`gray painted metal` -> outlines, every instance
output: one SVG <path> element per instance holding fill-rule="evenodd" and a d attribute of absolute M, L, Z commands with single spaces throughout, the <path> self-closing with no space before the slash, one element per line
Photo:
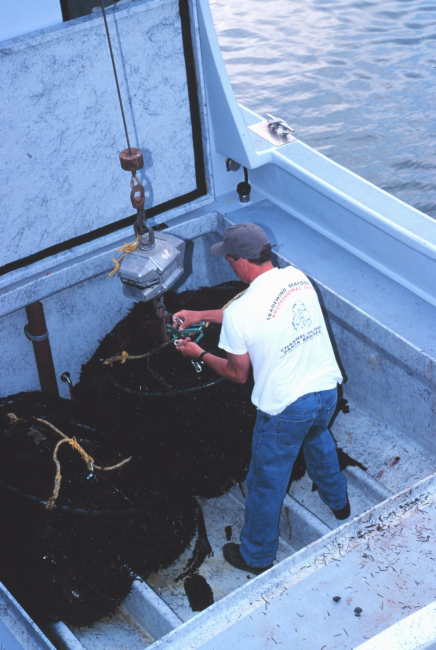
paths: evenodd
<path fill-rule="evenodd" d="M 69 628 L 61 621 L 60 621 L 52 625 L 51 629 L 51 633 L 54 641 L 60 650 L 87 650 Z"/>
<path fill-rule="evenodd" d="M 18 641 L 14 635 L 13 635 L 2 621 L 0 621 L 0 647 L 8 648 L 8 650 L 23 650 L 23 646 Z"/>
<path fill-rule="evenodd" d="M 350 466 L 344 470 L 344 474 L 347 480 L 348 485 L 353 485 L 366 494 L 376 503 L 383 501 L 391 496 L 395 493 L 386 487 L 378 481 L 358 467 Z"/>
<path fill-rule="evenodd" d="M 307 508 L 303 506 L 292 496 L 286 494 L 283 504 L 279 527 L 280 536 L 287 540 L 292 545 L 295 550 L 299 550 L 330 532 L 330 528 L 315 514 Z"/>
<path fill-rule="evenodd" d="M 158 595 L 145 583 L 141 581 L 136 581 L 133 586 L 132 592 L 124 602 L 124 609 L 129 613 L 136 623 L 146 630 L 153 639 L 157 639 L 163 636 L 180 625 L 182 621 Z"/>
<path fill-rule="evenodd" d="M 346 471 L 354 520 L 342 527 L 304 478 L 285 499 L 280 522 L 282 563 L 255 579 L 239 576 L 222 561 L 223 523 L 230 516 L 241 525 L 244 508 L 240 490 L 205 505 L 216 555 L 201 568 L 213 580 L 218 602 L 195 617 L 176 589 L 169 595 L 178 566 L 150 580 L 166 603 L 148 586 L 138 583 L 114 618 L 74 635 L 60 623 L 55 628 L 59 645 L 66 648 L 142 647 L 165 635 L 154 647 L 184 648 L 262 647 L 273 638 L 260 631 L 274 612 L 284 617 L 289 639 L 303 622 L 291 609 L 299 597 L 307 613 L 313 616 L 316 582 L 322 574 L 335 586 L 352 574 L 363 588 L 356 550 L 362 539 L 380 554 L 384 536 L 396 533 L 392 525 L 404 526 L 409 548 L 422 559 L 427 532 L 421 540 L 413 540 L 408 523 L 422 524 L 419 512 L 399 512 L 415 497 L 419 506 L 434 499 L 434 478 L 390 497 L 433 471 L 436 436 L 436 282 L 436 223 L 297 141 L 276 148 L 246 128 L 262 119 L 236 103 L 224 68 L 207 0 L 198 0 L 198 17 L 194 0 L 191 9 L 204 130 L 209 196 L 193 205 L 170 211 L 151 221 L 152 225 L 166 221 L 169 233 L 186 240 L 187 260 L 185 272 L 176 287 L 181 291 L 234 278 L 224 260 L 210 257 L 209 249 L 231 224 L 252 221 L 263 227 L 276 247 L 278 266 L 296 264 L 315 281 L 328 318 L 346 380 L 343 391 L 353 409 L 349 415 L 339 415 L 332 430 L 340 445 L 368 468 L 367 474 L 353 467 Z M 36 372 L 32 366 L 23 333 L 25 304 L 43 299 L 58 374 L 68 369 L 75 384 L 82 363 L 88 359 L 100 340 L 131 307 L 122 296 L 119 280 L 107 280 L 114 248 L 134 238 L 130 228 L 57 255 L 0 278 L 0 354 L 8 371 L 2 375 L 1 395 L 38 387 Z M 63 57 L 73 39 L 79 40 L 102 20 L 94 18 L 31 36 L 34 46 L 49 45 Z M 108 207 L 108 223 L 117 219 L 126 196 L 121 186 L 126 177 L 107 160 L 106 169 L 114 169 L 105 179 L 94 200 L 103 205 L 110 185 L 117 195 Z M 176 2 L 148 0 L 115 14 L 126 21 L 156 9 L 157 34 L 165 34 L 159 16 Z M 226 172 L 226 156 L 250 168 L 251 203 L 241 206 L 235 190 L 243 171 Z M 317 642 L 330 626 L 318 617 L 316 626 L 311 621 L 306 628 Z M 158 165 L 174 159 L 173 148 L 163 145 L 159 149 Z M 13 43 L 11 51 L 23 56 L 30 42 L 28 36 Z M 183 168 L 171 179 L 180 188 L 190 179 Z M 353 644 L 363 640 L 357 635 L 363 620 L 352 617 Z M 399 607 L 389 609 L 386 626 L 405 614 Z M 55 129 L 52 150 L 62 154 L 62 138 Z M 153 187 L 154 193 L 169 191 L 160 175 Z M 368 598 L 363 611 L 371 610 L 371 592 L 358 591 L 359 598 Z M 72 218 L 76 228 L 83 222 L 84 206 Z M 402 567 L 407 573 L 411 554 L 403 552 Z M 412 573 L 401 588 L 407 590 L 417 577 Z M 36 142 L 32 122 L 22 124 Z M 382 572 L 383 586 L 392 588 L 385 579 L 394 572 Z M 95 126 L 85 141 L 89 147 L 95 135 Z M 125 626 L 125 636 L 117 636 L 117 625 Z M 68 398 L 68 386 L 60 385 L 61 394 Z M 41 164 L 28 156 L 26 166 Z M 76 184 L 73 192 L 83 191 L 83 184 Z M 340 557 L 337 552 L 347 548 L 350 552 Z M 44 173 L 52 169 L 45 158 Z M 86 322 L 76 315 L 87 312 Z M 426 604 L 427 592 L 418 605 Z M 395 553 L 392 544 L 385 553 Z M 90 51 L 83 45 L 81 56 Z"/>
<path fill-rule="evenodd" d="M 154 640 L 162 637 L 182 624 L 182 620 L 170 608 L 147 584 L 138 579 L 133 584 L 132 591 L 115 616 L 89 627 L 73 631 L 61 621 L 51 626 L 51 632 L 57 646 L 62 650 L 90 650 L 94 647 L 101 648 L 109 647 L 113 650 L 123 649 L 127 647 L 131 650 L 135 650 L 152 644 Z"/>
<path fill-rule="evenodd" d="M 50 642 L 3 585 L 0 582 L 0 646 L 1 650 L 56 650 Z"/>
<path fill-rule="evenodd" d="M 208 537 L 212 547 L 213 554 L 205 560 L 197 572 L 204 577 L 212 589 L 215 602 L 237 589 L 253 578 L 251 574 L 235 570 L 223 559 L 222 548 L 227 540 L 225 530 L 226 526 L 232 526 L 232 540 L 238 540 L 244 521 L 244 506 L 230 494 L 226 494 L 219 498 L 207 500 L 200 500 L 204 514 Z M 191 609 L 182 580 L 177 579 L 183 571 L 194 547 L 194 541 L 175 563 L 166 569 L 156 571 L 149 576 L 147 582 L 152 588 L 178 615 L 184 621 L 194 618 L 197 614 Z M 276 560 L 280 561 L 295 551 L 285 540 L 281 538 Z"/>
<path fill-rule="evenodd" d="M 436 650 L 436 601 L 414 613 L 369 640 L 358 646 L 355 650 L 379 650 L 383 648 L 391 650 Z"/>
<path fill-rule="evenodd" d="M 99 620 L 91 626 L 74 629 L 74 634 L 77 638 L 87 650 L 102 650 L 107 648 L 111 650 L 143 650 L 153 644 L 153 640 L 144 628 L 136 623 L 123 607 L 118 607 L 112 615 Z"/>
<path fill-rule="evenodd" d="M 121 170 L 118 154 L 126 145 L 101 13 L 75 20 L 3 42 L 0 54 L 3 111 L 0 117 L 0 147 L 4 161 L 1 187 L 3 244 L 2 265 L 128 217 L 134 212 L 129 201 L 131 175 Z M 131 144 L 144 150 L 145 166 L 138 174 L 146 190 L 146 209 L 192 192 L 197 188 L 191 119 L 178 0 L 147 0 L 109 10 L 108 19 L 130 136 Z M 196 34 L 193 30 L 200 76 L 201 62 Z M 200 109 L 203 113 L 202 84 L 198 85 Z"/>
<path fill-rule="evenodd" d="M 185 219 L 171 228 L 172 232 L 192 238 L 193 242 L 191 263 L 193 272 L 184 277 L 179 286 L 180 290 L 190 287 L 196 287 L 206 279 L 211 284 L 227 278 L 225 265 L 216 260 L 212 260 L 208 255 L 208 249 L 211 243 L 219 239 L 218 233 L 222 233 L 231 221 L 216 213 L 209 213 L 194 219 Z M 324 534 L 328 528 L 339 524 L 332 520 L 331 513 L 317 511 L 318 506 L 311 505 L 309 510 L 289 496 L 285 502 L 281 520 L 281 529 L 284 539 L 291 543 L 294 549 L 301 548 Z M 369 325 L 373 333 L 378 325 L 385 337 L 385 347 L 394 346 L 398 338 L 394 331 L 384 328 L 368 315 L 360 312 L 347 302 L 347 307 L 355 318 L 356 311 L 360 318 L 360 332 L 355 328 L 354 338 L 341 347 L 341 353 L 348 352 L 354 364 L 358 360 L 355 372 L 359 371 L 359 381 L 350 381 L 346 388 L 348 392 L 350 382 L 354 389 L 353 398 L 359 404 L 364 401 L 374 382 L 373 374 L 366 381 L 362 366 L 362 358 L 355 357 L 361 340 L 365 346 L 372 345 L 372 341 L 364 333 Z M 255 220 L 266 226 L 277 240 L 282 231 L 277 228 L 284 218 L 282 211 L 267 202 L 245 208 L 244 213 L 232 212 L 231 217 L 234 222 L 243 219 Z M 370 479 L 365 481 L 363 492 L 366 500 L 380 501 L 387 495 L 386 491 L 376 485 Z M 332 292 L 327 286 L 318 282 L 323 300 L 340 312 L 344 301 L 336 292 Z M 410 357 L 413 361 L 415 348 L 402 339 L 400 339 L 405 351 L 411 350 Z M 329 311 L 330 317 L 342 337 L 339 319 L 333 320 L 336 316 L 335 311 Z M 357 491 L 361 489 L 361 479 L 356 472 L 351 471 Z M 396 359 L 392 359 L 392 381 L 398 381 Z M 383 381 L 389 381 L 389 371 L 391 367 L 388 363 L 384 369 Z M 409 437 L 417 423 L 409 420 L 407 428 Z M 386 397 L 390 401 L 389 407 L 395 406 L 398 395 Z M 277 260 L 281 266 L 289 263 L 285 256 L 280 255 Z M 389 357 L 380 345 L 378 345 L 380 358 Z M 358 424 L 362 429 L 362 433 L 369 426 L 366 420 L 362 425 Z M 402 366 L 406 365 L 407 355 L 403 353 Z M 408 396 L 403 393 L 401 399 L 407 401 Z M 425 402 L 425 395 L 420 397 L 420 403 Z M 353 495 L 352 506 L 356 508 L 356 502 Z M 310 487 L 304 494 L 311 496 Z M 289 522 L 291 522 L 291 535 L 289 535 Z M 285 238 L 285 246 L 289 247 L 289 243 Z M 343 415 L 344 421 L 350 416 Z M 367 446 L 364 436 L 362 443 Z M 98 634 L 102 635 L 102 630 L 98 629 Z M 410 387 L 410 372 L 408 374 Z M 380 443 L 385 444 L 382 438 Z M 330 519 L 326 518 L 330 513 Z"/>
<path fill-rule="evenodd" d="M 434 545 L 422 541 L 428 534 L 433 538 L 433 527 L 421 535 L 436 513 L 436 474 L 384 502 L 291 556 L 198 615 L 154 644 L 155 649 L 188 650 L 196 648 L 215 650 L 226 647 L 263 648 L 271 641 L 291 643 L 302 650 L 321 646 L 327 640 L 337 648 L 351 648 L 406 616 L 410 608 L 428 605 L 433 602 L 432 576 L 434 572 Z M 359 605 L 364 610 L 361 618 L 355 616 L 353 609 Z M 341 602 L 337 604 L 331 598 L 341 594 Z M 405 608 L 397 607 L 400 598 Z M 416 572 L 416 564 L 421 567 L 421 572 Z M 336 637 L 340 632 L 342 639 Z"/>

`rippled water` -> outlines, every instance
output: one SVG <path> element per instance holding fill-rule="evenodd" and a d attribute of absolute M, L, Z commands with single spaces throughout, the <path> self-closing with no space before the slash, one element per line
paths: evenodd
<path fill-rule="evenodd" d="M 377 1 L 317 0 L 211 0 L 212 10 L 223 54 L 237 99 L 263 116 L 268 112 L 281 117 L 295 128 L 297 137 L 324 154 L 436 219 L 436 0 L 381 0 Z"/>

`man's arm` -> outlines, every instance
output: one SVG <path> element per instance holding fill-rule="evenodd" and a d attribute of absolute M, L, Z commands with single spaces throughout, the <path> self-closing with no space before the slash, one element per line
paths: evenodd
<path fill-rule="evenodd" d="M 221 358 L 209 353 L 203 357 L 203 361 L 213 370 L 219 375 L 236 383 L 246 383 L 248 376 L 251 364 L 248 352 L 242 355 L 238 355 L 227 353 L 227 359 Z"/>
<path fill-rule="evenodd" d="M 219 375 L 235 383 L 245 383 L 247 380 L 251 364 L 248 352 L 241 355 L 227 353 L 227 359 L 221 358 L 209 353 L 203 356 L 203 361 L 213 370 Z M 197 359 L 203 351 L 201 347 L 191 341 L 188 337 L 187 339 L 178 339 L 176 348 L 182 355 L 190 358 Z"/>

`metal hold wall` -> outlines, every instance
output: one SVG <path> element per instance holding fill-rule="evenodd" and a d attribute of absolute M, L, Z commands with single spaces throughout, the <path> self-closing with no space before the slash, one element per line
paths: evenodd
<path fill-rule="evenodd" d="M 7 264 L 127 218 L 134 212 L 130 204 L 130 175 L 120 169 L 118 154 L 126 145 L 102 15 L 94 14 L 77 20 L 4 42 L 0 50 L 0 81 L 2 88 L 2 112 L 0 119 L 1 180 L 0 184 L 1 220 L 3 238 L 2 265 Z M 182 24 L 177 0 L 133 2 L 127 9 L 108 10 L 108 19 L 131 143 L 143 150 L 145 165 L 140 176 L 146 190 L 146 208 L 156 206 L 195 191 L 197 185 Z"/>
<path fill-rule="evenodd" d="M 78 381 L 82 364 L 90 358 L 101 340 L 130 310 L 133 303 L 123 295 L 121 282 L 118 277 L 108 278 L 107 273 L 111 266 L 112 249 L 104 255 L 104 267 L 97 266 L 93 272 L 96 276 L 41 299 L 44 306 L 57 379 L 65 371 L 69 371 L 74 384 Z M 187 248 L 185 263 L 185 272 L 173 289 L 182 291 L 235 279 L 225 259 L 210 256 L 209 252 L 210 246 L 220 240 L 217 232 L 223 233 L 225 229 L 224 220 L 216 213 L 210 213 L 199 219 L 191 220 L 167 231 L 186 240 Z M 26 339 L 23 329 L 27 321 L 25 309 L 20 309 L 0 319 L 0 351 L 6 371 L 0 375 L 0 397 L 26 390 L 39 390 L 39 382 L 31 342 Z M 67 385 L 58 380 L 59 391 L 62 397 L 69 398 Z"/>

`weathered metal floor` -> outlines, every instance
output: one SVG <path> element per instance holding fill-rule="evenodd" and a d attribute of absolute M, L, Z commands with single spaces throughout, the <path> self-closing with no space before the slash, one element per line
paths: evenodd
<path fill-rule="evenodd" d="M 227 540 L 225 530 L 226 526 L 232 526 L 232 540 L 239 542 L 239 534 L 242 528 L 244 520 L 244 507 L 239 500 L 230 493 L 219 498 L 206 500 L 199 500 L 203 509 L 208 536 L 213 550 L 213 556 L 207 559 L 197 572 L 204 577 L 212 589 L 216 601 L 242 586 L 254 576 L 243 572 L 234 570 L 223 558 L 222 549 Z M 177 614 L 184 622 L 196 614 L 191 609 L 183 585 L 183 580 L 177 582 L 177 578 L 182 572 L 184 567 L 192 552 L 193 542 L 175 564 L 165 570 L 160 571 L 151 575 L 147 582 Z M 281 561 L 295 551 L 281 538 L 276 561 Z"/>
<path fill-rule="evenodd" d="M 0 650 L 54 650 L 53 646 L 8 591 L 1 582 L 0 584 Z"/>
<path fill-rule="evenodd" d="M 419 488 L 401 503 L 396 503 L 392 509 L 378 506 L 366 522 L 354 521 L 345 526 L 341 536 L 339 531 L 309 559 L 299 561 L 296 555 L 294 567 L 290 558 L 282 564 L 291 570 L 282 577 L 282 584 L 268 593 L 262 592 L 260 579 L 258 592 L 252 594 L 252 603 L 247 612 L 242 602 L 244 615 L 208 641 L 206 632 L 202 650 L 219 650 L 223 648 L 242 647 L 246 650 L 257 650 L 281 645 L 302 650 L 337 649 L 351 650 L 408 615 L 432 603 L 435 597 L 436 554 L 434 524 L 436 513 L 436 487 L 433 479 L 433 485 Z M 292 575 L 291 566 L 304 572 L 304 564 L 311 573 L 302 579 Z M 254 596 L 263 597 L 264 602 L 256 604 Z M 334 596 L 341 599 L 337 602 L 333 601 Z"/>
<path fill-rule="evenodd" d="M 118 650 L 140 650 L 152 644 L 153 640 L 149 635 L 129 614 L 124 607 L 120 607 L 113 616 L 104 618 L 92 626 L 83 628 L 75 632 L 76 637 L 87 650 L 102 650 L 104 642 L 104 647 L 111 648 Z"/>
<path fill-rule="evenodd" d="M 285 593 L 275 601 L 274 607 L 257 608 L 252 616 L 249 633 L 235 625 L 206 644 L 205 648 L 217 650 L 234 644 L 259 649 L 259 639 L 263 639 L 265 647 L 284 643 L 280 625 L 294 636 L 299 648 L 339 648 L 352 648 L 417 608 L 427 605 L 436 597 L 432 583 L 423 586 L 423 576 L 432 574 L 436 557 L 426 551 L 426 538 L 435 506 L 429 502 L 430 514 L 419 516 L 414 512 L 403 521 L 396 515 L 385 523 L 378 533 L 375 525 L 362 543 L 350 536 L 320 499 L 306 475 L 302 480 L 293 483 L 283 506 L 280 527 L 281 538 L 277 562 L 288 561 L 295 555 L 295 562 L 311 543 L 322 544 L 325 534 L 330 537 L 334 529 L 339 537 L 343 529 L 348 553 L 339 550 L 336 560 L 292 587 L 292 599 Z M 365 512 L 371 513 L 376 505 L 390 497 L 434 472 L 436 468 L 436 460 L 411 440 L 369 416 L 351 402 L 350 413 L 338 415 L 332 430 L 339 447 L 367 468 L 366 472 L 358 467 L 348 467 L 344 472 L 347 478 L 353 519 Z M 73 633 L 60 623 L 54 628 L 59 648 L 95 650 L 108 647 L 112 650 L 134 650 L 146 647 L 184 622 L 196 619 L 184 590 L 183 580 L 177 580 L 192 552 L 194 541 L 175 564 L 150 576 L 147 585 L 137 582 L 133 592 L 115 616 Z M 222 546 L 230 539 L 238 542 L 244 514 L 244 497 L 241 488 L 236 485 L 231 492 L 217 499 L 201 500 L 213 555 L 205 560 L 199 571 L 212 589 L 215 603 L 250 583 L 257 585 L 259 578 L 231 568 L 222 558 Z M 413 558 L 420 557 L 419 577 L 413 575 Z M 353 613 L 357 605 L 365 612 L 358 618 Z M 334 595 L 342 597 L 338 604 L 331 600 Z M 403 593 L 401 604 L 397 603 L 399 590 Z M 409 583 L 416 586 L 416 592 L 409 589 Z M 314 631 L 314 616 L 318 622 Z"/>

